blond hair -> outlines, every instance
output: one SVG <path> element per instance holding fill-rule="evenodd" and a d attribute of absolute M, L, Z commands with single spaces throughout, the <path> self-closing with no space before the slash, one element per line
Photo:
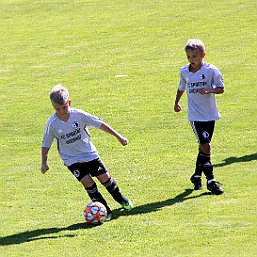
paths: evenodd
<path fill-rule="evenodd" d="M 189 39 L 185 47 L 185 51 L 189 51 L 188 50 L 194 51 L 205 52 L 205 48 L 204 44 L 201 40 L 197 39 Z"/>
<path fill-rule="evenodd" d="M 64 105 L 69 99 L 69 94 L 68 89 L 64 87 L 60 84 L 59 84 L 55 86 L 54 86 L 50 94 L 50 99 L 53 104 L 55 104 Z"/>

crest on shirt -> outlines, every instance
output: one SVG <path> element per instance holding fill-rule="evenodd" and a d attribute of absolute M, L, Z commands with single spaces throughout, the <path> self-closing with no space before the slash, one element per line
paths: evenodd
<path fill-rule="evenodd" d="M 79 126 L 79 122 L 75 122 L 73 123 L 72 124 L 73 129 L 74 128 L 78 128 Z"/>
<path fill-rule="evenodd" d="M 204 80 L 205 79 L 205 75 L 203 74 L 201 74 L 201 79 Z"/>

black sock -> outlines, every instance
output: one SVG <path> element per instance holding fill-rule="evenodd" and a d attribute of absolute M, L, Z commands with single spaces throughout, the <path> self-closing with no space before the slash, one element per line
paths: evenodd
<path fill-rule="evenodd" d="M 202 164 L 202 159 L 201 152 L 199 151 L 196 162 L 195 171 L 194 176 L 199 176 L 201 177 L 203 169 Z"/>
<path fill-rule="evenodd" d="M 97 201 L 102 203 L 106 208 L 108 213 L 108 215 L 111 211 L 108 205 L 107 204 L 107 203 L 101 194 L 98 190 L 97 186 L 95 183 L 90 187 L 86 188 L 86 190 L 89 196 L 92 201 L 93 202 Z"/>
<path fill-rule="evenodd" d="M 209 180 L 214 179 L 213 168 L 213 166 L 211 162 L 211 154 L 206 154 L 202 152 L 201 151 L 201 156 L 203 171 L 205 175 L 207 180 Z"/>
<path fill-rule="evenodd" d="M 115 181 L 114 181 L 112 177 L 111 177 L 104 183 L 103 184 L 106 188 L 108 192 L 112 195 L 113 199 L 117 201 L 118 203 L 123 204 L 123 203 L 128 201 L 128 199 L 120 193 L 119 188 Z"/>

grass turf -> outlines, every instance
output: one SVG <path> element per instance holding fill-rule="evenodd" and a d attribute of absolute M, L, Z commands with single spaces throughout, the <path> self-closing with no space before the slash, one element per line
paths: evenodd
<path fill-rule="evenodd" d="M 2 105 L 1 120 L 1 167 L 0 196 L 2 205 L 0 239 L 0 256 L 125 256 L 256 256 L 257 248 L 255 243 L 257 238 L 256 219 L 257 204 L 256 199 L 256 113 L 257 109 L 255 84 L 256 78 L 256 1 L 243 2 L 238 0 L 224 1 L 169 1 L 49 1 L 3 0 L 0 4 L 1 38 L 0 97 Z M 130 213 L 123 212 L 99 184 L 100 189 L 114 210 L 114 220 L 101 226 L 92 227 L 84 223 L 82 213 L 84 207 L 89 201 L 83 189 L 62 164 L 53 145 L 49 160 L 50 170 L 44 175 L 40 174 L 40 147 L 45 122 L 53 111 L 48 99 L 48 94 L 55 83 L 62 83 L 69 88 L 74 107 L 82 108 L 100 117 L 130 139 L 130 145 L 124 148 L 114 139 L 100 131 L 91 130 L 92 138 L 109 170 L 118 183 L 123 193 L 131 198 L 136 208 Z M 197 152 L 197 144 L 186 118 L 186 96 L 182 98 L 183 112 L 177 114 L 173 112 L 173 104 L 179 78 L 178 69 L 187 62 L 183 49 L 188 38 L 200 38 L 205 42 L 207 50 L 206 61 L 215 64 L 224 75 L 226 89 L 225 94 L 217 97 L 222 118 L 216 125 L 212 147 L 216 178 L 222 182 L 226 193 L 221 196 L 211 196 L 205 189 L 200 192 L 192 192 L 189 178 L 192 173 Z M 121 78 L 115 75 L 128 75 Z"/>

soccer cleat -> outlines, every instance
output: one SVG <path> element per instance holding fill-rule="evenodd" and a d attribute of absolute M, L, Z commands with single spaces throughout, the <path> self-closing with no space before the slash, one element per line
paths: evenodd
<path fill-rule="evenodd" d="M 106 217 L 103 221 L 106 222 L 110 221 L 112 218 L 112 212 L 109 212 Z"/>
<path fill-rule="evenodd" d="M 190 179 L 190 180 L 194 185 L 194 190 L 201 190 L 202 188 L 202 183 L 201 178 L 200 176 L 196 176 L 192 175 Z"/>
<path fill-rule="evenodd" d="M 127 201 L 122 204 L 122 206 L 125 210 L 130 211 L 131 211 L 133 207 L 133 203 L 128 199 Z"/>
<path fill-rule="evenodd" d="M 220 183 L 216 181 L 212 181 L 212 182 L 208 184 L 207 182 L 207 189 L 212 192 L 212 193 L 216 195 L 219 195 L 225 192 L 224 191 L 220 186 Z"/>

